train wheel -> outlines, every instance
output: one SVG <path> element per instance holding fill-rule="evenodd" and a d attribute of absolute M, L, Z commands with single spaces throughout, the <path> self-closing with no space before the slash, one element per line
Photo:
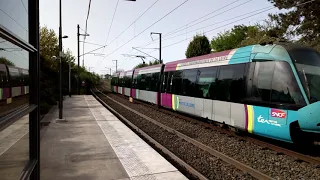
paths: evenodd
<path fill-rule="evenodd" d="M 300 128 L 298 121 L 296 121 L 290 124 L 290 135 L 293 142 L 295 144 L 299 147 L 303 147 L 305 149 L 312 146 L 313 144 L 313 142 L 312 137 L 308 136 L 306 132 L 305 134 Z"/>

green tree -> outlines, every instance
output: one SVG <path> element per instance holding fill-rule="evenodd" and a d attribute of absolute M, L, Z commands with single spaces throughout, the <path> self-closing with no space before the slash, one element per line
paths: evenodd
<path fill-rule="evenodd" d="M 58 42 L 58 37 L 54 31 L 43 26 L 40 30 L 40 80 L 40 93 L 41 105 L 40 109 L 41 113 L 46 113 L 52 105 L 55 105 L 58 99 L 59 91 L 59 75 L 58 60 L 53 60 L 52 56 L 58 57 L 59 53 Z M 87 85 L 99 83 L 100 79 L 98 75 L 89 72 L 84 68 L 82 67 L 78 70 L 77 65 L 73 62 L 75 62 L 75 58 L 72 54 L 72 52 L 68 49 L 63 51 L 63 55 L 61 60 L 63 81 L 62 83 L 63 87 L 62 91 L 63 95 L 67 95 L 70 92 L 68 91 L 69 85 L 69 62 L 71 67 L 71 77 L 72 93 L 77 94 L 78 77 L 77 75 L 79 71 L 80 77 L 80 82 L 85 81 Z M 89 90 L 82 86 L 81 90 L 83 93 Z"/>
<path fill-rule="evenodd" d="M 193 39 L 189 44 L 187 49 L 185 53 L 186 57 L 189 58 L 197 56 L 206 55 L 204 54 L 209 54 L 211 51 L 211 49 L 209 41 L 207 37 L 203 35 L 204 36 L 196 35 Z"/>
<path fill-rule="evenodd" d="M 40 30 L 40 53 L 43 58 L 44 61 L 45 59 L 45 64 L 53 68 L 57 68 L 57 62 L 53 59 L 51 58 L 54 56 L 58 57 L 59 53 L 59 49 L 58 38 L 56 34 L 52 29 L 48 29 L 47 27 L 42 27 Z"/>
<path fill-rule="evenodd" d="M 289 36 L 286 36 L 286 33 L 280 28 L 279 28 L 277 24 L 276 26 L 272 20 L 265 20 L 265 25 L 257 24 L 251 28 L 248 28 L 247 35 L 245 39 L 243 39 L 243 40 L 238 47 L 246 46 L 251 45 L 263 43 L 276 42 L 280 40 L 290 41 L 290 40 Z"/>
<path fill-rule="evenodd" d="M 320 32 L 320 10 L 319 12 L 320 6 L 320 0 L 316 0 L 308 2 L 308 4 L 306 0 L 268 0 L 281 10 L 282 9 L 288 10 L 286 12 L 272 15 L 269 16 L 276 21 L 279 26 L 284 31 L 292 35 L 301 37 L 299 41 L 312 44 L 310 45 L 315 45 L 319 44 Z"/>
<path fill-rule="evenodd" d="M 159 60 L 155 60 L 153 61 L 149 61 L 149 63 L 141 63 L 134 67 L 136 68 L 140 68 L 144 67 L 149 66 L 160 64 L 160 61 Z"/>
<path fill-rule="evenodd" d="M 235 26 L 229 31 L 227 31 L 223 33 L 218 34 L 218 36 L 212 39 L 211 42 L 211 46 L 213 50 L 217 52 L 226 50 L 233 49 L 240 46 L 242 41 L 247 38 L 248 34 L 248 31 L 252 31 L 256 28 L 254 26 L 250 26 L 238 25 L 240 26 Z"/>
<path fill-rule="evenodd" d="M 265 42 L 265 43 L 277 41 L 282 40 L 288 40 L 291 38 L 286 37 L 286 32 L 282 30 L 279 26 L 275 21 L 271 19 L 264 20 L 264 24 L 258 24 L 250 26 L 240 25 L 235 26 L 230 30 L 220 34 L 216 37 L 212 39 L 211 44 L 212 49 L 217 52 L 237 48 L 249 45 L 257 44 Z"/>
<path fill-rule="evenodd" d="M 15 64 L 6 58 L 4 57 L 0 57 L 0 64 L 4 64 L 12 66 L 15 66 Z"/>

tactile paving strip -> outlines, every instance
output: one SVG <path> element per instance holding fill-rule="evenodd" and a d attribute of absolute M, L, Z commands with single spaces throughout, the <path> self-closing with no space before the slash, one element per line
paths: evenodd
<path fill-rule="evenodd" d="M 29 115 L 25 116 L 11 125 L 7 128 L 0 132 L 0 143 L 1 141 L 0 148 L 0 155 L 2 155 L 4 153 L 29 132 Z"/>
<path fill-rule="evenodd" d="M 130 145 L 127 140 L 126 140 L 120 135 L 119 134 L 113 126 L 115 122 L 118 124 L 122 123 L 118 120 L 119 121 L 114 121 L 110 122 L 106 121 L 97 121 L 98 124 L 114 150 L 127 172 L 130 178 L 141 179 L 156 180 L 157 178 L 156 177 L 151 174 L 153 174 L 148 168 L 140 159 L 130 147 Z M 100 110 L 94 110 L 90 108 L 90 106 L 95 105 L 97 105 L 96 101 L 91 101 L 91 98 L 85 98 L 88 105 L 92 113 L 95 118 L 99 111 L 100 115 L 102 111 L 109 111 L 105 109 L 103 110 L 99 108 L 98 109 Z M 99 102 L 98 103 L 103 107 Z M 129 128 L 128 131 L 130 131 Z"/>

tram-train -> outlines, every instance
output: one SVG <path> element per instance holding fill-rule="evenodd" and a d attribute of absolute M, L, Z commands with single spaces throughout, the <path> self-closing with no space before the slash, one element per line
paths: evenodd
<path fill-rule="evenodd" d="M 254 45 L 239 48 L 181 60 L 127 71 L 114 74 L 111 81 L 112 91 L 118 93 L 180 112 L 189 114 L 228 125 L 236 129 L 262 136 L 292 143 L 313 143 L 319 141 L 320 127 L 320 54 L 314 49 L 286 42 L 273 43 Z"/>
<path fill-rule="evenodd" d="M 20 104 L 24 102 L 28 102 L 27 96 L 29 93 L 29 73 L 27 69 L 24 69 L 16 67 L 3 64 L 0 64 L 0 116 L 6 114 L 11 111 L 15 108 L 16 104 L 14 104 L 14 107 L 5 108 L 7 107 L 11 104 L 15 102 L 16 100 L 20 102 L 21 103 L 17 103 Z"/>

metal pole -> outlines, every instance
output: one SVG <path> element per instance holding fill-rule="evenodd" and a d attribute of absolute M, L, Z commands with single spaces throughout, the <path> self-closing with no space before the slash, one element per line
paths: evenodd
<path fill-rule="evenodd" d="M 78 70 L 77 77 L 78 75 L 77 79 L 78 77 L 77 87 L 78 95 L 80 95 L 80 42 L 79 38 L 80 34 L 79 31 L 80 27 L 78 23 L 77 28 L 77 37 L 78 53 Z"/>
<path fill-rule="evenodd" d="M 69 61 L 69 97 L 71 97 L 71 61 Z"/>
<path fill-rule="evenodd" d="M 162 44 L 161 46 L 162 40 L 162 33 L 159 33 L 160 38 L 159 41 L 159 63 L 161 64 L 162 63 L 161 54 Z"/>
<path fill-rule="evenodd" d="M 59 62 L 60 62 L 59 64 L 60 68 L 59 72 L 60 80 L 59 85 L 60 89 L 59 98 L 59 119 L 61 119 L 63 118 L 63 114 L 62 110 L 63 106 L 62 89 L 62 60 L 61 62 L 62 58 L 62 26 L 61 9 L 61 0 L 59 0 Z"/>
<path fill-rule="evenodd" d="M 111 60 L 114 61 L 116 62 L 116 73 L 117 71 L 117 60 Z"/>
<path fill-rule="evenodd" d="M 162 33 L 151 32 L 151 36 L 153 34 L 158 34 L 159 36 L 159 62 L 161 65 L 162 61 L 161 57 L 162 43 Z"/>

